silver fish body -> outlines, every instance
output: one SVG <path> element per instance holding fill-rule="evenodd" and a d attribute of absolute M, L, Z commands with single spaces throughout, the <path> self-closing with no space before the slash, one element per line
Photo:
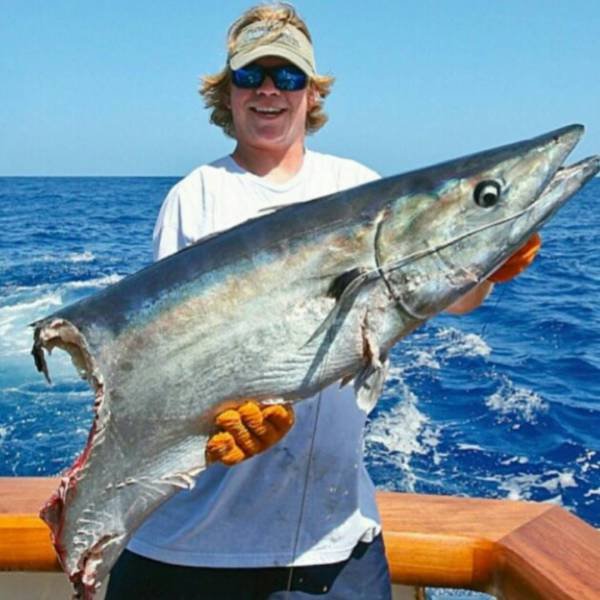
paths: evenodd
<path fill-rule="evenodd" d="M 572 126 L 529 140 L 366 185 L 309 202 L 286 207 L 202 241 L 140 271 L 94 295 L 36 322 L 33 352 L 39 370 L 48 375 L 43 349 L 58 347 L 69 352 L 75 365 L 95 390 L 95 417 L 86 447 L 41 513 L 50 527 L 61 564 L 81 596 L 91 597 L 118 557 L 132 533 L 151 512 L 181 487 L 192 487 L 196 475 L 205 468 L 204 451 L 216 414 L 248 397 L 264 401 L 297 402 L 336 381 L 353 379 L 360 401 L 367 405 L 376 399 L 388 350 L 401 338 L 459 298 L 484 279 L 518 248 L 556 209 L 600 169 L 600 159 L 592 158 L 562 170 L 561 165 L 582 134 L 582 126 Z"/>

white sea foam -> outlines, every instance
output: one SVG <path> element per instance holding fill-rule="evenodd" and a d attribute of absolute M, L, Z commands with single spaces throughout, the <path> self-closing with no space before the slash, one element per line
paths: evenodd
<path fill-rule="evenodd" d="M 499 481 L 498 488 L 506 493 L 508 499 L 516 500 L 531 499 L 536 489 L 545 489 L 549 494 L 554 494 L 551 499 L 562 505 L 562 493 L 564 489 L 577 487 L 577 483 L 575 480 L 574 474 L 571 470 L 559 471 L 554 470 L 543 474 L 527 474 L 515 475 Z"/>
<path fill-rule="evenodd" d="M 4 358 L 8 356 L 28 352 L 31 347 L 31 333 L 28 325 L 42 314 L 53 310 L 62 305 L 62 299 L 60 293 L 50 293 L 33 300 L 28 300 L 0 307 L 0 355 Z"/>
<path fill-rule="evenodd" d="M 411 362 L 411 368 L 426 368 L 434 370 L 438 370 L 442 367 L 439 361 L 432 352 L 425 350 L 415 349 L 408 352 Z"/>
<path fill-rule="evenodd" d="M 420 453 L 424 452 L 423 448 L 418 439 L 427 421 L 427 417 L 418 410 L 416 396 L 409 390 L 407 386 L 403 385 L 403 400 L 393 407 L 389 413 L 384 413 L 371 423 L 366 437 L 369 442 L 380 443 L 390 452 L 400 452 L 404 454 Z"/>
<path fill-rule="evenodd" d="M 529 463 L 529 459 L 527 457 L 523 456 L 513 456 L 509 458 L 504 460 L 500 460 L 500 464 L 504 466 L 508 466 L 514 464 L 525 464 Z"/>
<path fill-rule="evenodd" d="M 87 280 L 81 280 L 68 282 L 61 285 L 62 288 L 73 289 L 77 289 L 89 287 L 98 288 L 102 288 L 119 282 L 123 277 L 122 275 L 114 274 Z"/>
<path fill-rule="evenodd" d="M 19 314 L 30 311 L 30 310 L 45 307 L 60 306 L 62 303 L 61 295 L 55 292 L 30 301 L 21 302 L 16 304 L 11 304 L 1 307 L 0 308 L 0 326 L 5 318 L 10 318 L 15 314 Z"/>
<path fill-rule="evenodd" d="M 455 447 L 459 450 L 469 450 L 480 451 L 484 451 L 484 450 L 481 446 L 477 444 L 465 443 L 459 443 Z"/>
<path fill-rule="evenodd" d="M 393 395 L 402 398 L 389 412 L 380 414 L 377 419 L 370 422 L 366 432 L 365 439 L 367 446 L 380 444 L 384 447 L 386 459 L 392 461 L 396 469 L 402 474 L 404 487 L 410 490 L 414 490 L 416 478 L 410 463 L 413 455 L 418 454 L 422 455 L 433 451 L 433 462 L 438 465 L 440 458 L 436 450 L 439 443 L 439 431 L 431 425 L 429 419 L 417 408 L 418 398 L 403 381 L 398 391 Z"/>
<path fill-rule="evenodd" d="M 491 349 L 485 340 L 479 335 L 472 333 L 466 333 L 453 327 L 443 327 L 436 334 L 436 338 L 441 342 L 437 349 L 441 351 L 446 358 L 450 358 L 458 356 L 469 357 L 485 357 L 490 355 Z"/>
<path fill-rule="evenodd" d="M 387 380 L 391 380 L 393 379 L 402 380 L 406 369 L 405 365 L 394 362 L 396 361 L 391 361 L 390 363 Z"/>
<path fill-rule="evenodd" d="M 497 413 L 500 421 L 512 421 L 516 418 L 522 421 L 530 423 L 535 423 L 539 414 L 547 411 L 548 406 L 537 393 L 529 389 L 517 386 L 506 377 L 503 374 L 500 378 L 500 386 L 498 390 L 486 398 L 485 403 L 490 410 Z"/>
<path fill-rule="evenodd" d="M 77 289 L 89 287 L 94 288 L 102 288 L 119 282 L 125 276 L 117 274 L 112 274 L 86 280 L 76 280 L 57 284 L 49 283 L 43 283 L 32 286 L 16 286 L 10 290 L 13 295 L 24 294 L 40 295 L 41 294 L 48 294 L 54 291 L 58 292 L 73 289 Z"/>
<path fill-rule="evenodd" d="M 82 252 L 66 254 L 57 252 L 52 252 L 44 254 L 30 256 L 28 255 L 12 260 L 13 265 L 19 264 L 53 262 L 68 262 L 72 263 L 89 262 L 96 260 L 96 257 L 89 249 Z"/>
<path fill-rule="evenodd" d="M 79 253 L 70 254 L 67 258 L 68 261 L 73 263 L 84 262 L 91 262 L 95 260 L 95 255 L 91 252 L 86 250 L 85 252 Z"/>
<path fill-rule="evenodd" d="M 582 474 L 584 474 L 591 470 L 600 470 L 600 464 L 595 458 L 598 453 L 594 450 L 590 449 L 586 449 L 582 456 L 578 457 L 575 461 L 579 466 Z"/>

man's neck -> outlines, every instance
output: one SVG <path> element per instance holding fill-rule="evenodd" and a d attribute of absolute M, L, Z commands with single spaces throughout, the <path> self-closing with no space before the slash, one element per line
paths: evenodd
<path fill-rule="evenodd" d="M 279 152 L 275 152 L 271 149 L 267 151 L 259 148 L 237 145 L 232 155 L 237 164 L 246 170 L 273 183 L 284 183 L 296 175 L 302 167 L 304 158 L 304 150 L 303 143 L 299 143 Z"/>

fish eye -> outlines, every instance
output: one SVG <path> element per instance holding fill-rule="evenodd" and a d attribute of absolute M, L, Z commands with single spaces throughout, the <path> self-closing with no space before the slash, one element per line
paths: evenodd
<path fill-rule="evenodd" d="M 494 206 L 500 198 L 501 192 L 501 186 L 496 180 L 484 180 L 477 184 L 474 190 L 473 195 L 474 200 L 477 205 L 484 208 L 488 208 Z"/>

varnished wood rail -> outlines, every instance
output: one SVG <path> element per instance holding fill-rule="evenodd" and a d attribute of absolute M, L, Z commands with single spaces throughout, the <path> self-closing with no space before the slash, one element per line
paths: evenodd
<path fill-rule="evenodd" d="M 450 587 L 487 591 L 509 600 L 600 600 L 600 532 L 561 508 L 550 504 L 380 492 L 377 497 L 383 523 L 385 541 L 393 582 L 402 584 Z M 39 508 L 56 487 L 57 480 L 49 478 L 0 478 L 0 570 L 37 571 L 54 571 L 59 569 L 50 541 L 47 527 L 37 516 Z"/>

